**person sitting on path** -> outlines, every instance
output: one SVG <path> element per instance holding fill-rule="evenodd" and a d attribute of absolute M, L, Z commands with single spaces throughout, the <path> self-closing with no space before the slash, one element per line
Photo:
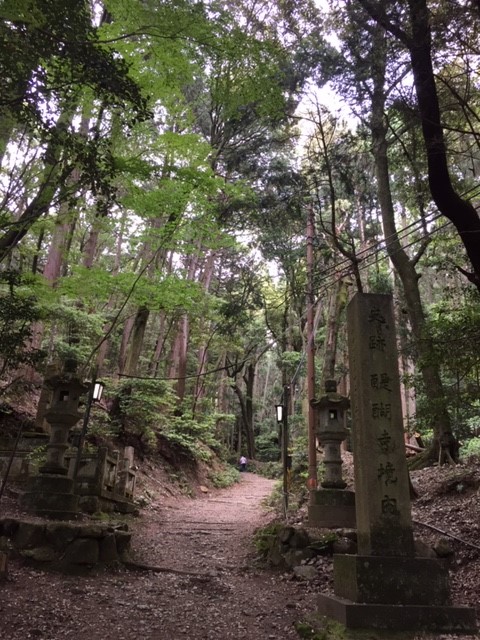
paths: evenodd
<path fill-rule="evenodd" d="M 239 462 L 240 464 L 240 471 L 242 472 L 246 471 L 247 462 L 247 458 L 246 457 L 242 455 L 240 458 Z"/>

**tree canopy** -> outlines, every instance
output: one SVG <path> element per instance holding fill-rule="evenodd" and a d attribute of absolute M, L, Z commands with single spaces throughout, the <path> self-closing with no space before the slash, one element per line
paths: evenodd
<path fill-rule="evenodd" d="M 272 410 L 288 386 L 299 460 L 303 457 L 307 419 L 305 362 L 313 319 L 318 394 L 325 377 L 334 377 L 348 394 L 345 306 L 356 291 L 392 293 L 395 301 L 406 430 L 430 436 L 433 454 L 444 434 L 473 439 L 480 380 L 472 340 L 479 328 L 480 224 L 477 208 L 479 157 L 478 12 L 472 3 L 413 0 L 388 3 L 365 0 L 317 6 L 316 2 L 220 2 L 113 0 L 95 1 L 5 0 L 0 8 L 0 74 L 4 81 L 0 99 L 0 292 L 4 309 L 0 354 L 0 388 L 10 394 L 20 379 L 39 389 L 48 364 L 74 360 L 82 376 L 94 369 L 108 382 L 108 424 L 124 438 L 130 430 L 149 447 L 160 436 L 198 456 L 197 444 L 272 459 L 279 454 L 279 440 Z M 312 266 L 306 265 L 307 221 L 311 226 Z"/>

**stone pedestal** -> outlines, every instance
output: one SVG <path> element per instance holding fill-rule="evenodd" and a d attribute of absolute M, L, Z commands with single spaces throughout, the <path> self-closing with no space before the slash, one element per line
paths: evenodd
<path fill-rule="evenodd" d="M 356 524 L 355 505 L 355 494 L 353 491 L 333 489 L 310 490 L 308 510 L 308 523 L 310 527 L 325 528 L 355 528 Z"/>
<path fill-rule="evenodd" d="M 476 610 L 465 607 L 452 607 L 450 602 L 447 566 L 439 559 L 415 557 L 401 407 L 400 391 L 392 301 L 390 296 L 371 294 L 357 294 L 350 303 L 347 310 L 355 475 L 358 555 L 334 555 L 334 596 L 321 595 L 319 599 L 319 611 L 338 620 L 349 627 L 433 631 L 449 633 L 453 631 L 474 632 L 476 627 Z"/>
<path fill-rule="evenodd" d="M 318 609 L 321 614 L 336 620 L 350 629 L 382 629 L 400 631 L 421 631 L 441 633 L 460 633 L 475 634 L 476 630 L 474 610 L 465 607 L 422 605 L 403 605 L 358 603 L 335 596 L 328 596 L 321 594 L 318 598 Z"/>
<path fill-rule="evenodd" d="M 411 558 L 351 555 L 334 555 L 334 589 L 337 596 L 357 602 L 375 604 L 430 605 L 445 605 L 449 603 L 449 581 L 447 561 L 433 558 Z"/>
<path fill-rule="evenodd" d="M 27 485 L 27 491 L 24 495 L 22 501 L 24 507 L 36 515 L 61 520 L 73 518 L 76 516 L 79 510 L 79 496 L 73 493 L 74 487 L 73 479 L 62 475 L 50 474 L 43 474 L 31 477 Z"/>

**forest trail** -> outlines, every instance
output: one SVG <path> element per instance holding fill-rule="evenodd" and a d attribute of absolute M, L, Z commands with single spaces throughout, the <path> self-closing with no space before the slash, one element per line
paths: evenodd
<path fill-rule="evenodd" d="M 157 567 L 156 571 L 123 569 L 94 576 L 65 576 L 43 572 L 11 563 L 10 581 L 0 587 L 0 627 L 2 640 L 26 640 L 33 637 L 48 640 L 111 640 L 119 638 L 154 640 L 225 640 L 244 637 L 250 640 L 285 640 L 298 637 L 293 625 L 308 611 L 314 611 L 315 595 L 306 583 L 294 581 L 285 575 L 256 567 L 253 558 L 252 537 L 256 528 L 265 524 L 271 517 L 261 503 L 272 491 L 273 481 L 245 472 L 238 483 L 227 489 L 213 491 L 198 499 L 182 498 L 154 501 L 133 524 L 132 556 L 137 564 Z"/>
<path fill-rule="evenodd" d="M 272 517 L 261 503 L 271 494 L 275 482 L 248 472 L 242 473 L 240 482 L 228 488 L 211 492 L 195 500 L 185 498 L 181 499 L 161 500 L 150 505 L 150 509 L 157 512 L 159 517 L 148 516 L 140 521 L 136 528 L 136 534 L 133 544 L 133 552 L 137 561 L 166 566 L 178 570 L 185 570 L 198 573 L 223 571 L 230 567 L 239 571 L 246 563 L 254 531 Z"/>

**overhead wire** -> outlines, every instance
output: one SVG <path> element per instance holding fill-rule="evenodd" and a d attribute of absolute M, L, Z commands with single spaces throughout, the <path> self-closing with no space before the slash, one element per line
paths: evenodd
<path fill-rule="evenodd" d="M 400 231 L 395 232 L 376 241 L 376 242 L 355 254 L 357 264 L 375 256 L 379 256 L 384 253 L 393 242 L 404 240 L 420 229 L 412 227 L 421 227 L 432 223 L 444 216 L 440 213 L 431 213 L 424 217 L 419 218 L 401 229 Z M 313 281 L 315 285 L 322 282 L 331 275 L 339 276 L 338 275 L 344 266 L 346 271 L 341 273 L 341 278 L 351 274 L 352 268 L 352 262 L 350 258 L 346 257 L 321 272 L 320 280 Z M 460 198 L 465 198 L 470 201 L 476 196 L 480 194 L 480 185 L 474 185 L 460 194 Z M 406 245 L 402 245 L 399 250 L 403 250 L 424 239 L 432 234 L 428 232 L 421 235 L 422 237 Z M 285 301 L 284 297 L 278 305 L 281 306 Z M 332 286 L 338 281 L 338 277 L 332 282 Z M 440 228 L 450 225 L 452 223 L 448 222 Z M 361 272 L 365 267 L 363 265 L 359 269 Z M 369 255 L 364 256 L 365 252 Z"/>
<path fill-rule="evenodd" d="M 344 271 L 335 273 L 334 275 L 338 276 L 330 279 L 321 290 L 317 292 L 316 298 L 313 305 L 316 305 L 324 294 L 328 292 L 331 288 L 333 286 L 351 273 L 351 262 L 350 264 L 350 272 L 346 273 Z M 293 387 L 306 357 L 306 350 L 304 347 L 302 350 L 300 359 L 295 371 L 290 380 L 289 386 Z M 392 253 L 386 253 L 378 251 L 367 256 L 367 258 L 379 256 L 378 260 L 383 260 L 391 258 Z M 415 239 L 407 245 L 400 246 L 394 253 L 401 251 L 425 239 L 425 235 L 420 238 Z M 426 235 L 429 237 L 446 227 L 450 226 L 452 223 L 449 221 L 439 227 L 434 229 Z M 359 271 L 363 271 L 372 265 L 368 263 L 365 263 L 359 267 Z M 325 277 L 322 281 L 327 281 L 330 277 Z M 306 314 L 302 314 L 302 318 L 304 318 Z M 440 217 L 439 214 L 436 218 Z M 386 250 L 386 245 L 384 249 Z"/>
<path fill-rule="evenodd" d="M 425 225 L 432 224 L 443 215 L 435 212 L 424 218 L 420 218 L 404 227 L 399 231 L 376 241 L 371 245 L 356 253 L 354 257 L 358 264 L 374 256 L 381 255 L 387 250 L 389 246 L 395 242 L 404 240 L 415 233 L 420 228 Z M 338 275 L 344 269 L 349 274 L 352 269 L 352 260 L 345 256 L 343 259 L 328 267 L 322 271 L 319 275 L 315 276 L 314 285 L 322 282 L 331 275 Z M 285 299 L 283 296 L 278 306 L 284 305 Z M 421 240 L 428 236 L 428 232 L 423 234 Z M 412 245 L 402 245 L 402 249 Z M 358 268 L 362 271 L 362 266 Z"/>
<path fill-rule="evenodd" d="M 363 271 L 372 266 L 368 259 L 375 258 L 379 261 L 387 259 L 391 259 L 392 255 L 405 250 L 417 243 L 421 242 L 453 224 L 450 220 L 406 244 L 401 244 L 396 250 L 388 252 L 388 248 L 391 244 L 404 240 L 415 233 L 418 229 L 413 229 L 407 233 L 402 235 L 402 233 L 405 229 L 424 224 L 425 219 L 421 218 L 411 223 L 405 227 L 398 233 L 394 233 L 376 242 L 376 246 L 381 248 L 372 251 L 370 247 L 356 255 L 370 250 L 369 254 L 361 260 L 363 264 L 358 267 L 358 271 Z M 316 305 L 324 294 L 333 286 L 352 272 L 352 264 L 350 259 L 346 258 L 323 274 L 320 283 L 324 282 L 326 283 L 319 292 L 317 291 L 315 300 L 313 304 Z M 301 357 L 298 365 L 290 381 L 290 385 L 293 386 L 306 356 L 306 351 L 304 347 L 301 353 Z M 476 191 L 468 199 L 468 201 L 480 193 L 480 186 L 476 185 L 460 195 L 464 198 L 469 192 Z M 430 224 L 443 216 L 439 213 L 430 216 L 427 224 Z M 346 265 L 345 269 L 338 269 L 342 265 Z M 386 242 L 387 237 L 392 242 Z M 302 314 L 301 318 L 305 318 L 305 314 Z"/>

